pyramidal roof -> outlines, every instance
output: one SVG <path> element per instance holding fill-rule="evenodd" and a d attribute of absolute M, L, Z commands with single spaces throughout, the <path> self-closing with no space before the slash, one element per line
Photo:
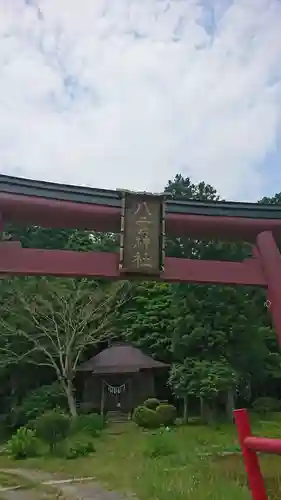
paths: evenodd
<path fill-rule="evenodd" d="M 115 344 L 105 349 L 95 356 L 78 367 L 78 371 L 89 371 L 95 373 L 123 373 L 136 372 L 145 369 L 155 369 L 164 368 L 168 366 L 167 364 L 160 362 L 145 354 L 139 349 L 127 344 Z"/>

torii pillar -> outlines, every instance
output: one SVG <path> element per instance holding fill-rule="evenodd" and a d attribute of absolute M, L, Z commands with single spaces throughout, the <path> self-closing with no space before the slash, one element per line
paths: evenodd
<path fill-rule="evenodd" d="M 260 261 L 268 287 L 268 298 L 270 302 L 270 308 L 272 319 L 278 338 L 279 345 L 281 346 L 281 256 L 273 235 L 270 231 L 261 232 L 257 237 L 257 248 L 258 252 L 256 254 Z"/>

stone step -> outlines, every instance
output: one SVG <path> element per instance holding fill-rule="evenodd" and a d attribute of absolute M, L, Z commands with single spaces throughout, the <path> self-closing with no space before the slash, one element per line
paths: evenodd
<path fill-rule="evenodd" d="M 118 411 L 108 411 L 107 413 L 107 417 L 108 421 L 117 423 L 126 422 L 130 420 L 130 416 L 129 413 L 122 412 Z"/>

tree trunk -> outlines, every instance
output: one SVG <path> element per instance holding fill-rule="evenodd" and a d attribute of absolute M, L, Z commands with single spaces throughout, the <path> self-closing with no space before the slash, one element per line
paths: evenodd
<path fill-rule="evenodd" d="M 183 406 L 184 404 L 183 411 L 183 420 L 184 424 L 187 424 L 188 422 L 188 397 L 186 394 L 183 398 Z"/>
<path fill-rule="evenodd" d="M 74 394 L 74 392 L 72 380 L 68 380 L 65 385 L 65 390 L 67 398 L 70 415 L 73 417 L 76 417 L 77 415 L 77 409 Z"/>
<path fill-rule="evenodd" d="M 234 400 L 235 400 L 234 396 L 234 392 L 232 388 L 228 390 L 227 393 L 226 398 L 227 396 L 226 405 L 226 410 L 227 420 L 232 423 L 233 423 L 233 412 L 235 404 Z"/>
<path fill-rule="evenodd" d="M 205 422 L 206 420 L 206 406 L 205 402 L 203 398 L 200 398 L 200 416 L 202 421 Z"/>
<path fill-rule="evenodd" d="M 205 400 L 202 398 L 200 398 L 200 415 L 203 422 L 207 424 L 211 423 L 213 421 L 214 415 L 213 409 L 212 409 L 209 401 Z"/>

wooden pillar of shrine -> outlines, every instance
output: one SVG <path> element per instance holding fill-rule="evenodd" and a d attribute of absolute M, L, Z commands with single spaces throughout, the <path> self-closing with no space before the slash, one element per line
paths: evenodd
<path fill-rule="evenodd" d="M 104 413 L 105 399 L 105 384 L 103 378 L 101 381 L 101 398 L 100 409 L 100 413 L 103 417 Z"/>

